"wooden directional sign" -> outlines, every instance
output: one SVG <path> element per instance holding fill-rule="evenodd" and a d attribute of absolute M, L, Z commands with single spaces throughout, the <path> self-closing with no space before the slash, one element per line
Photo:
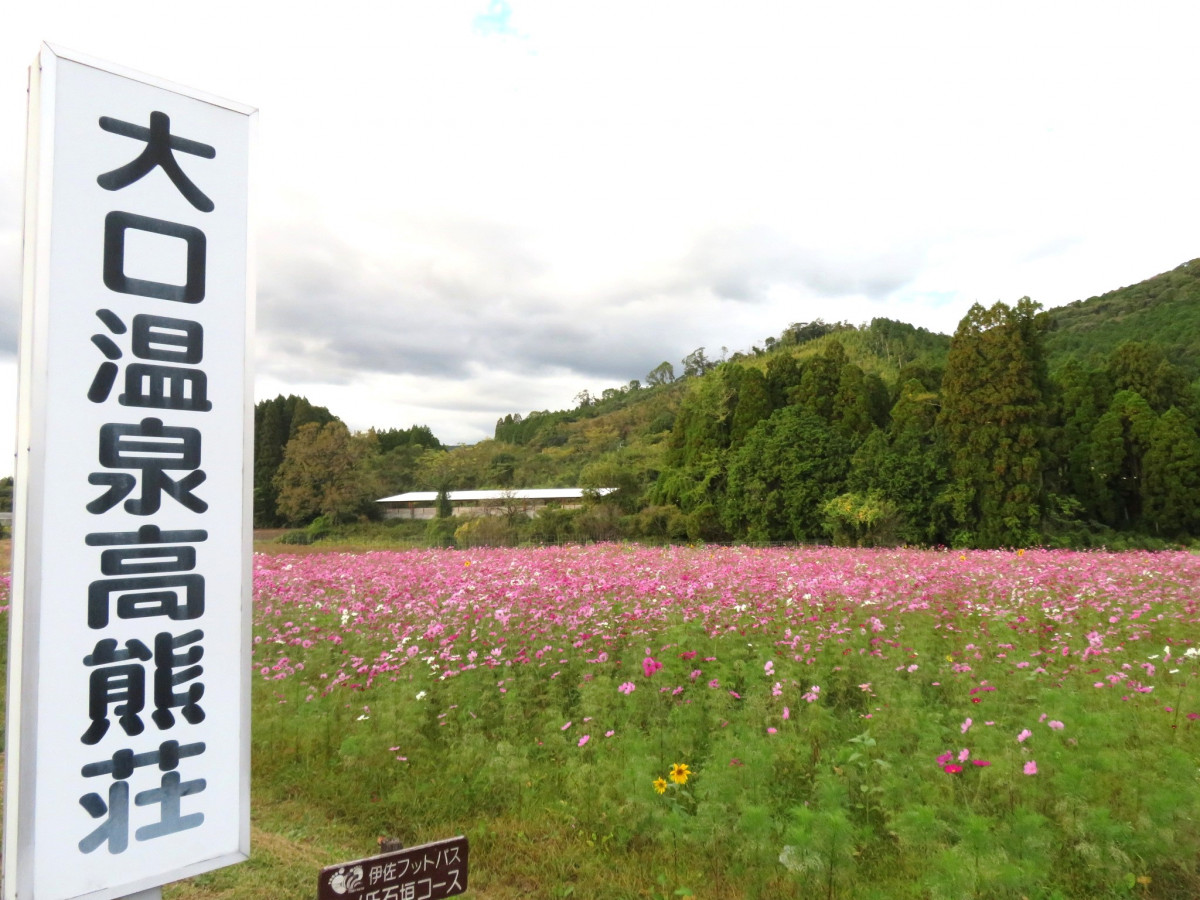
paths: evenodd
<path fill-rule="evenodd" d="M 325 868 L 320 873 L 318 883 L 318 900 L 439 900 L 464 893 L 467 887 L 468 865 L 468 841 L 464 835 Z"/>

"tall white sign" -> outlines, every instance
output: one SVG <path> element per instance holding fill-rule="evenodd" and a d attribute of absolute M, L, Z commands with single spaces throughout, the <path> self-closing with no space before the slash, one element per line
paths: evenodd
<path fill-rule="evenodd" d="M 252 437 L 250 346 L 253 290 L 248 228 L 248 164 L 256 111 L 44 45 L 31 73 L 9 676 L 3 886 L 5 900 L 121 897 L 242 860 L 249 854 L 249 717 Z"/>

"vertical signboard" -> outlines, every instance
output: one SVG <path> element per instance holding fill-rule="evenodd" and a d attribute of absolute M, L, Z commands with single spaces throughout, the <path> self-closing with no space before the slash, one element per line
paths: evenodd
<path fill-rule="evenodd" d="M 31 71 L 8 711 L 3 897 L 42 900 L 122 897 L 248 857 L 251 402 L 249 361 L 252 284 L 248 243 L 248 164 L 255 111 L 45 46 Z"/>

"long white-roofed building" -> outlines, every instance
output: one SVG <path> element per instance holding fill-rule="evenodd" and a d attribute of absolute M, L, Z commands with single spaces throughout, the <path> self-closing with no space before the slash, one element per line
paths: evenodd
<path fill-rule="evenodd" d="M 518 489 L 498 490 L 459 490 L 446 492 L 454 516 L 493 515 L 521 513 L 528 516 L 536 515 L 538 510 L 550 505 L 568 509 L 581 507 L 586 495 L 601 497 L 617 490 L 610 487 L 589 489 L 575 488 Z M 379 499 L 385 518 L 431 519 L 436 516 L 437 491 L 414 491 Z"/>

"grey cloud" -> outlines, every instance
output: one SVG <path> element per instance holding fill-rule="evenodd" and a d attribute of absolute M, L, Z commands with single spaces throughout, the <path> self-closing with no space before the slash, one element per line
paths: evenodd
<path fill-rule="evenodd" d="M 748 228 L 709 232 L 676 264 L 615 281 L 590 293 L 586 286 L 567 296 L 551 285 L 547 266 L 533 248 L 535 242 L 517 229 L 486 222 L 428 221 L 406 224 L 413 239 L 399 242 L 393 255 L 382 260 L 319 231 L 276 232 L 265 239 L 259 292 L 260 370 L 283 379 L 348 383 L 364 372 L 466 381 L 481 372 L 543 377 L 567 374 L 584 385 L 640 378 L 665 358 L 675 364 L 698 345 L 738 344 L 737 311 L 744 304 L 763 304 L 775 286 L 798 287 L 819 298 L 861 294 L 883 298 L 913 278 L 921 254 L 908 247 L 841 260 L 796 245 L 776 230 Z"/>
<path fill-rule="evenodd" d="M 589 378 L 620 380 L 639 376 L 660 361 L 665 334 L 676 311 L 667 303 L 637 309 L 597 297 L 571 301 L 548 294 L 538 281 L 545 268 L 524 246 L 519 236 L 495 225 L 451 222 L 422 242 L 435 248 L 432 254 L 414 259 L 399 253 L 386 263 L 368 262 L 358 250 L 317 234 L 274 235 L 266 244 L 259 288 L 259 328 L 264 351 L 259 369 L 283 377 L 288 373 L 321 371 L 327 379 L 365 371 L 456 378 L 468 377 L 473 367 L 532 374 L 568 371 Z"/>
<path fill-rule="evenodd" d="M 906 245 L 864 251 L 851 257 L 797 244 L 775 229 L 747 227 L 712 231 L 701 238 L 683 264 L 683 271 L 719 298 L 744 302 L 761 302 L 772 287 L 784 285 L 806 288 L 817 295 L 834 296 L 862 294 L 873 300 L 881 300 L 911 281 L 918 271 L 923 255 L 916 246 Z"/>

